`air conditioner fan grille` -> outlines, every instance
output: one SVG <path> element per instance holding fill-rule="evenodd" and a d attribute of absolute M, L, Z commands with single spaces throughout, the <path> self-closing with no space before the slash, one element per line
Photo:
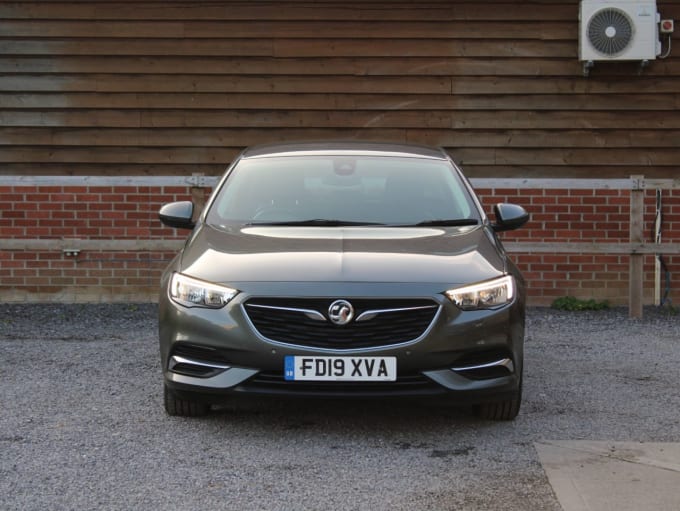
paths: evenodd
<path fill-rule="evenodd" d="M 633 24 L 627 14 L 620 10 L 611 8 L 607 8 L 599 11 L 590 18 L 588 25 L 588 39 L 596 51 L 608 56 L 616 56 L 625 50 L 631 42 L 633 35 Z"/>

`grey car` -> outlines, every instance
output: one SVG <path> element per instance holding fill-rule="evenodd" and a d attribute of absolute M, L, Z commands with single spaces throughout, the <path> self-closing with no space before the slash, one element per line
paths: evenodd
<path fill-rule="evenodd" d="M 168 226 L 192 230 L 185 245 L 162 275 L 159 311 L 160 352 L 164 379 L 165 408 L 169 415 L 196 416 L 237 395 L 338 398 L 443 398 L 449 402 L 472 404 L 483 418 L 505 420 L 516 417 L 521 403 L 525 312 L 525 283 L 496 236 L 498 232 L 518 228 L 529 219 L 525 209 L 511 204 L 496 204 L 493 221 L 488 219 L 467 179 L 443 150 L 402 144 L 336 143 L 262 145 L 244 151 L 227 170 L 196 220 L 191 201 L 163 205 L 159 219 Z"/>

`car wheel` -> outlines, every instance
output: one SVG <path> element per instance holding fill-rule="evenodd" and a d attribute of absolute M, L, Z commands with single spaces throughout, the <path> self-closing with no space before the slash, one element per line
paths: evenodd
<path fill-rule="evenodd" d="M 518 415 L 521 405 L 522 391 L 521 382 L 520 387 L 512 398 L 506 400 L 489 402 L 480 404 L 477 409 L 477 413 L 480 418 L 489 420 L 506 421 L 512 420 Z"/>
<path fill-rule="evenodd" d="M 210 411 L 210 406 L 207 404 L 179 398 L 166 386 L 164 386 L 164 404 L 167 414 L 171 416 L 197 417 L 206 415 Z"/>

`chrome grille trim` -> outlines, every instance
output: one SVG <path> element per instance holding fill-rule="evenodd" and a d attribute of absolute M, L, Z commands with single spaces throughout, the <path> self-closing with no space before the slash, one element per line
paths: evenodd
<path fill-rule="evenodd" d="M 293 308 L 287 307 L 275 306 L 256 304 L 248 304 L 248 307 L 253 307 L 265 309 L 278 310 L 286 311 L 291 312 L 298 312 L 304 314 L 311 319 L 318 321 L 326 321 L 326 317 L 318 311 L 310 309 Z"/>
<path fill-rule="evenodd" d="M 368 321 L 375 318 L 377 315 L 386 313 L 397 312 L 401 312 L 437 308 L 439 305 L 433 305 L 413 307 L 399 308 L 387 309 L 369 310 L 364 312 L 357 317 L 355 321 L 359 322 L 362 321 Z"/>
<path fill-rule="evenodd" d="M 223 370 L 230 369 L 230 366 L 213 362 L 208 362 L 191 359 L 176 355 L 173 355 L 170 359 L 168 369 L 172 371 L 177 365 L 183 364 L 218 370 Z"/>
<path fill-rule="evenodd" d="M 486 369 L 494 367 L 503 367 L 507 369 L 510 373 L 514 373 L 514 365 L 513 361 L 509 358 L 503 358 L 505 359 L 497 360 L 492 362 L 481 364 L 458 367 L 451 368 L 452 371 L 456 372 L 473 371 L 482 369 Z"/>

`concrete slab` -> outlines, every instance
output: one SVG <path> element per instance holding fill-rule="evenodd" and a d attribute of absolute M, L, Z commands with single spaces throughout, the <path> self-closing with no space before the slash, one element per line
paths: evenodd
<path fill-rule="evenodd" d="M 564 511 L 665 511 L 680 510 L 680 443 L 646 443 L 590 441 L 541 441 L 534 444 L 546 474 Z"/>

